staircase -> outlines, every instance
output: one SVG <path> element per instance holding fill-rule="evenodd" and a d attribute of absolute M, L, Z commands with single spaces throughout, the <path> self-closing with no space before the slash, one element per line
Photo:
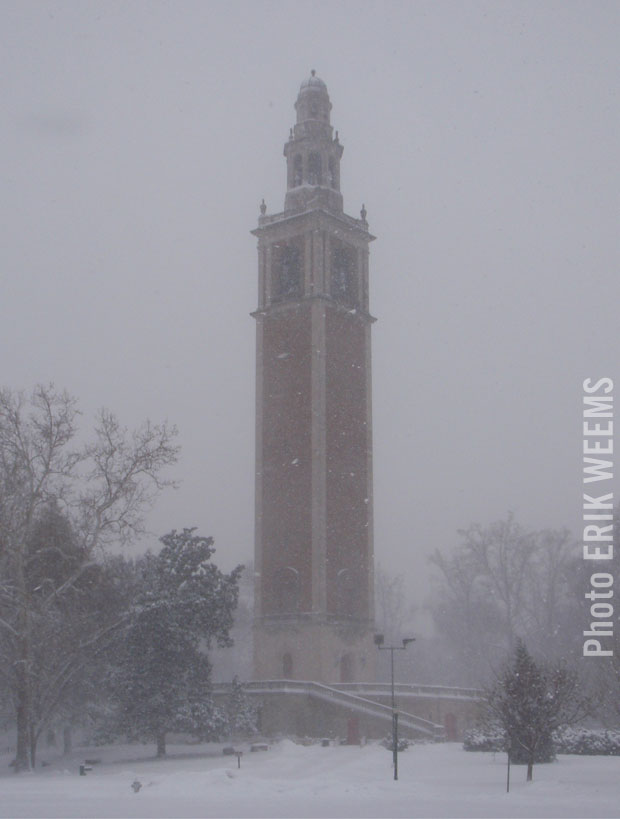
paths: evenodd
<path fill-rule="evenodd" d="M 361 713 L 380 719 L 390 726 L 392 722 L 392 708 L 348 690 L 316 682 L 284 680 L 260 681 L 244 683 L 243 688 L 250 695 L 293 695 L 305 696 L 340 706 L 353 713 Z M 399 708 L 398 713 L 399 728 L 405 732 L 435 741 L 445 740 L 445 731 L 443 726 L 404 711 Z M 228 684 L 215 684 L 212 691 L 217 695 L 225 694 L 228 689 Z"/>

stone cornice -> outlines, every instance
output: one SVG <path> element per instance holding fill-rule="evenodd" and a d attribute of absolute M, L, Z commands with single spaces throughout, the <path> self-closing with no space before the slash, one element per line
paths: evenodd
<path fill-rule="evenodd" d="M 310 296 L 306 296 L 296 299 L 285 301 L 280 301 L 272 304 L 268 307 L 251 312 L 250 316 L 257 319 L 279 312 L 284 312 L 291 309 L 295 309 L 303 304 L 315 301 L 323 301 L 339 312 L 354 316 L 367 323 L 373 323 L 377 321 L 377 318 L 359 308 L 348 307 L 340 303 L 327 294 L 317 294 Z"/>
<path fill-rule="evenodd" d="M 328 221 L 335 222 L 340 226 L 356 233 L 360 237 L 367 242 L 375 241 L 376 237 L 369 233 L 367 223 L 360 219 L 356 219 L 344 213 L 336 213 L 321 207 L 297 212 L 285 211 L 267 216 L 259 216 L 259 226 L 249 232 L 259 238 L 274 227 L 304 220 L 309 221 L 309 217 L 317 215 L 321 218 L 327 218 Z"/>

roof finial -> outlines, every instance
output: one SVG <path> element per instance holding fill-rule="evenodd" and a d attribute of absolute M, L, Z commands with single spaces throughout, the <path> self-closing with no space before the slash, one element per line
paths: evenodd
<path fill-rule="evenodd" d="M 315 69 L 312 69 L 311 72 L 312 77 L 313 77 L 317 74 L 316 73 Z"/>
<path fill-rule="evenodd" d="M 366 220 L 367 212 L 364 204 L 362 204 L 362 207 L 360 213 L 362 222 L 366 222 Z"/>
<path fill-rule="evenodd" d="M 260 205 L 260 214 L 264 216 L 266 212 L 266 206 L 264 198 L 263 198 Z"/>

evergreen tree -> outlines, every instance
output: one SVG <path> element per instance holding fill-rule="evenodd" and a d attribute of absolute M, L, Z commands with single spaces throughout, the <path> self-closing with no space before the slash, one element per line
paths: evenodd
<path fill-rule="evenodd" d="M 180 533 L 173 531 L 160 539 L 164 548 L 156 555 L 148 554 L 139 564 L 139 589 L 118 649 L 118 665 L 113 675 L 112 686 L 117 704 L 116 730 L 131 737 L 156 740 L 158 757 L 166 753 L 166 734 L 171 731 L 188 732 L 202 739 L 216 739 L 226 731 L 226 714 L 213 701 L 210 689 L 211 666 L 206 653 L 213 640 L 222 647 L 232 645 L 229 633 L 237 600 L 241 566 L 224 575 L 211 561 L 213 540 L 193 534 L 195 529 L 185 529 Z"/>
<path fill-rule="evenodd" d="M 231 691 L 229 696 L 227 705 L 228 731 L 229 736 L 253 734 L 257 732 L 258 714 L 258 709 L 257 704 L 250 699 L 238 679 L 236 674 L 231 682 Z"/>
<path fill-rule="evenodd" d="M 511 762 L 527 764 L 527 781 L 532 779 L 533 766 L 535 762 L 549 762 L 554 758 L 552 732 L 563 725 L 569 725 L 583 718 L 588 712 L 588 702 L 580 692 L 576 675 L 561 665 L 551 667 L 538 663 L 532 658 L 523 642 L 519 639 L 511 662 L 505 668 L 494 685 L 487 693 L 487 703 L 492 713 L 499 721 L 506 735 Z"/>

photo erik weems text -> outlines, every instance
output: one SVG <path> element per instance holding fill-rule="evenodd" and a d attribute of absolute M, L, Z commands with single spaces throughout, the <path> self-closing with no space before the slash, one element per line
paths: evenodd
<path fill-rule="evenodd" d="M 614 576 L 610 570 L 614 546 L 613 479 L 613 380 L 607 377 L 597 379 L 587 378 L 583 383 L 583 558 L 591 568 L 590 589 L 584 596 L 590 603 L 589 618 L 589 629 L 583 631 L 583 657 L 608 657 L 613 655 L 614 618 L 613 597 Z"/>

